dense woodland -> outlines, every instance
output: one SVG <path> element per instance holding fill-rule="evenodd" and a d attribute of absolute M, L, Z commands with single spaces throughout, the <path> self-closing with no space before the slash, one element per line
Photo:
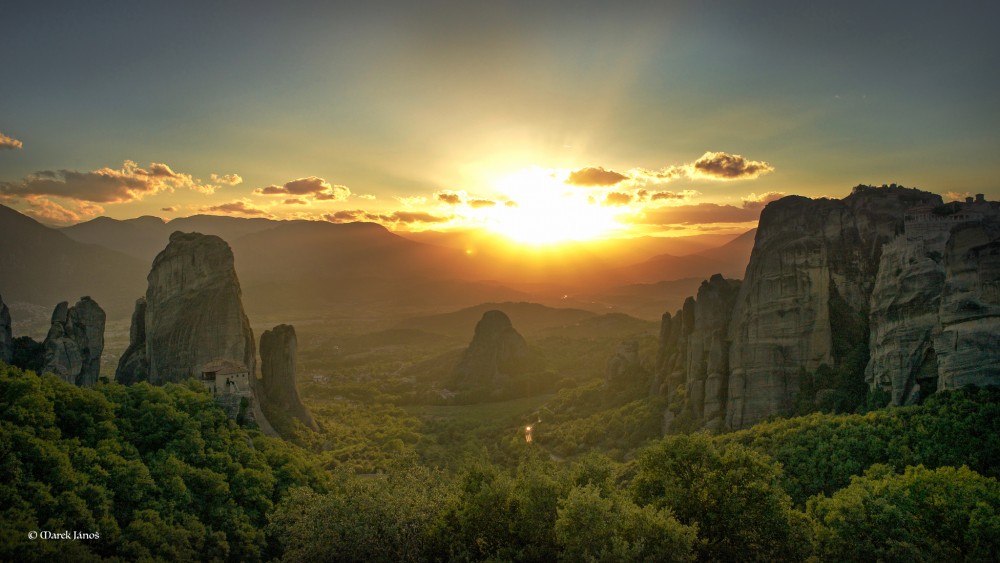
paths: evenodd
<path fill-rule="evenodd" d="M 269 438 L 228 418 L 198 385 L 127 386 L 103 382 L 90 389 L 74 387 L 54 377 L 0 365 L 0 461 L 5 478 L 0 487 L 1 559 L 22 561 L 59 559 L 284 560 L 476 560 L 571 561 L 806 560 L 996 560 L 1000 553 L 1000 390 L 994 388 L 938 393 L 921 405 L 839 415 L 818 413 L 768 422 L 740 432 L 657 437 L 644 412 L 660 408 L 634 392 L 606 393 L 597 381 L 547 396 L 480 406 L 475 415 L 441 417 L 434 409 L 463 408 L 332 401 L 351 406 L 317 414 L 326 431 L 291 442 Z M 72 541 L 29 540 L 29 530 L 100 532 L 100 539 Z M 533 443 L 523 439 L 523 413 L 551 413 L 560 412 L 540 424 Z M 332 441 L 332 437 L 353 427 L 356 434 Z M 601 412 L 601 430 L 588 412 Z"/>

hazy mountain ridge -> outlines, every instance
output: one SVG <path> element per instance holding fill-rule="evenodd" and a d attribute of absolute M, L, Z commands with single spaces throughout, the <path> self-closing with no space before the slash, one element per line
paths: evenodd
<path fill-rule="evenodd" d="M 51 307 L 51 303 L 89 293 L 105 306 L 110 319 L 126 319 L 145 284 L 145 267 L 162 249 L 174 231 L 219 235 L 231 245 L 245 295 L 245 307 L 257 315 L 278 316 L 286 312 L 355 314 L 366 310 L 411 309 L 415 312 L 454 309 L 485 302 L 534 301 L 557 307 L 564 304 L 597 312 L 614 310 L 651 319 L 665 306 L 672 306 L 683 296 L 671 289 L 659 295 L 635 284 L 656 282 L 676 276 L 696 278 L 742 268 L 739 257 L 733 258 L 730 251 L 746 236 L 702 235 L 672 239 L 641 237 L 634 239 L 583 242 L 517 251 L 491 234 L 493 248 L 463 250 L 459 242 L 472 235 L 442 233 L 400 236 L 374 223 L 335 224 L 321 221 L 280 221 L 271 219 L 200 215 L 164 221 L 150 215 L 124 221 L 102 217 L 63 229 L 50 229 L 8 208 L 12 221 L 4 221 L 4 230 L 20 231 L 0 240 L 0 251 L 10 242 L 21 240 L 20 249 L 31 248 L 28 267 L 7 269 L 0 284 L 15 307 L 22 303 Z M 56 263 L 71 264 L 74 275 L 98 279 L 103 290 L 87 290 L 98 283 L 78 287 L 58 271 L 63 270 Z M 665 247 L 673 251 L 696 250 L 686 256 L 650 258 Z M 645 262 L 617 268 L 614 264 L 628 264 L 638 257 Z M 28 272 L 54 272 L 40 277 Z M 616 289 L 594 293 L 600 287 Z M 53 243 L 62 250 L 48 249 Z"/>
<path fill-rule="evenodd" d="M 81 243 L 8 207 L 0 205 L 0 292 L 8 303 L 26 302 L 48 308 L 61 301 L 75 300 L 88 294 L 101 304 L 110 317 L 124 318 L 130 314 L 134 301 L 143 291 L 147 266 L 135 258 L 102 246 Z"/>

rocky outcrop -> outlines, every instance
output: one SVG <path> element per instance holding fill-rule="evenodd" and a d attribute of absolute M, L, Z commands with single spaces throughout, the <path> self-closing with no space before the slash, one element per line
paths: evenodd
<path fill-rule="evenodd" d="M 52 373 L 73 384 L 83 386 L 91 386 L 96 383 L 100 372 L 100 361 L 104 346 L 105 313 L 98 304 L 89 297 L 82 297 L 72 308 L 65 301 L 57 305 L 53 314 L 51 327 L 43 344 L 44 356 L 42 371 Z"/>
<path fill-rule="evenodd" d="M 639 357 L 639 343 L 635 340 L 628 340 L 619 343 L 614 352 L 608 360 L 606 365 L 605 374 L 605 378 L 609 384 L 628 383 L 640 378 L 643 373 Z"/>
<path fill-rule="evenodd" d="M 456 387 L 467 388 L 473 387 L 499 389 L 507 386 L 512 378 L 523 374 L 530 364 L 529 348 L 525 340 L 514 328 L 508 316 L 500 310 L 486 311 L 476 326 L 473 338 L 453 372 L 453 379 Z"/>
<path fill-rule="evenodd" d="M 319 430 L 316 422 L 301 401 L 296 386 L 296 360 L 297 340 L 294 326 L 283 324 L 261 334 L 260 349 L 262 378 L 258 385 L 257 397 L 265 411 L 271 412 L 276 411 L 292 416 L 313 430 Z"/>
<path fill-rule="evenodd" d="M 981 386 L 1000 383 L 1000 217 L 977 224 L 969 224 L 953 229 L 945 251 L 945 285 L 941 300 L 940 315 L 940 333 L 934 338 L 939 366 L 939 389 L 956 389 L 968 385 Z"/>
<path fill-rule="evenodd" d="M 201 377 L 201 366 L 220 360 L 242 363 L 251 375 L 255 373 L 255 345 L 252 332 L 241 302 L 241 289 L 234 268 L 233 254 L 227 243 L 217 236 L 174 232 L 166 248 L 155 258 L 149 275 L 144 311 L 139 303 L 133 316 L 134 323 L 141 317 L 143 329 L 133 325 L 129 350 L 120 360 L 117 379 L 132 382 L 145 379 L 154 384 L 182 381 L 190 377 Z M 144 340 L 144 347 L 137 344 Z"/>
<path fill-rule="evenodd" d="M 996 374 L 996 328 L 991 300 L 996 291 L 992 236 L 983 218 L 962 207 L 949 219 L 929 218 L 919 213 L 944 207 L 938 195 L 892 185 L 879 188 L 859 186 L 844 200 L 787 197 L 770 204 L 763 211 L 746 276 L 735 297 L 717 281 L 718 291 L 690 300 L 676 316 L 665 315 L 657 364 L 658 389 L 672 400 L 668 424 L 687 419 L 692 427 L 741 429 L 773 415 L 789 414 L 806 393 L 800 386 L 808 383 L 809 400 L 831 405 L 843 399 L 845 384 L 863 398 L 866 374 L 872 385 L 890 388 L 897 404 L 915 400 L 934 389 L 961 385 L 960 381 L 998 381 Z"/>
<path fill-rule="evenodd" d="M 755 245 L 733 316 L 729 337 L 731 342 L 729 386 L 730 394 L 726 409 L 727 427 L 744 428 L 772 415 L 788 413 L 799 390 L 799 377 L 802 371 L 813 372 L 821 365 L 835 366 L 867 338 L 867 331 L 840 326 L 839 319 L 861 319 L 867 316 L 883 245 L 904 232 L 905 210 L 915 206 L 942 203 L 938 195 L 900 187 L 873 188 L 862 185 L 844 200 L 812 199 L 789 196 L 767 206 L 762 214 Z M 834 338 L 833 325 L 840 331 Z"/>
<path fill-rule="evenodd" d="M 739 280 L 727 280 L 718 274 L 701 284 L 696 298 L 688 298 L 676 316 L 664 315 L 661 326 L 657 368 L 661 390 L 666 393 L 670 406 L 668 421 L 680 415 L 685 420 L 701 420 L 709 428 L 721 428 L 728 391 L 728 330 L 734 303 L 741 286 Z"/>
<path fill-rule="evenodd" d="M 10 364 L 13 358 L 14 346 L 10 314 L 7 306 L 0 296 L 0 362 Z"/>
<path fill-rule="evenodd" d="M 146 353 L 145 319 L 146 311 L 146 298 L 137 299 L 131 319 L 129 345 L 120 358 L 116 373 L 116 381 L 122 384 L 129 385 L 142 381 L 148 381 L 149 362 Z"/>
<path fill-rule="evenodd" d="M 866 370 L 866 380 L 871 387 L 884 389 L 890 393 L 892 403 L 899 405 L 917 402 L 939 389 L 955 389 L 967 385 L 984 385 L 1000 383 L 1000 290 L 1000 205 L 981 200 L 913 211 L 908 215 L 907 232 L 884 247 L 871 305 L 870 361 Z"/>

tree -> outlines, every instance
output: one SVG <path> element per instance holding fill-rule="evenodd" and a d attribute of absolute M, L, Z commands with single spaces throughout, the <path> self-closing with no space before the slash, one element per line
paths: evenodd
<path fill-rule="evenodd" d="M 807 511 L 816 523 L 815 537 L 817 554 L 827 560 L 940 561 L 948 560 L 993 561 L 1000 559 L 1000 484 L 965 467 L 943 467 L 931 470 L 921 466 L 907 467 L 903 474 L 896 474 L 888 465 L 874 465 L 863 476 L 854 478 L 849 486 L 829 496 L 815 497 L 809 501 Z"/>
<path fill-rule="evenodd" d="M 558 517 L 555 523 L 555 534 L 561 550 L 560 559 L 568 561 L 694 561 L 695 528 L 681 524 L 667 509 L 658 509 L 650 505 L 639 507 L 620 492 L 605 497 L 597 486 L 573 487 L 566 498 L 559 502 Z"/>
<path fill-rule="evenodd" d="M 698 528 L 698 554 L 700 559 L 715 560 L 797 560 L 805 558 L 808 547 L 808 528 L 804 515 L 792 509 L 790 498 L 779 486 L 780 468 L 768 457 L 744 446 L 732 445 L 720 449 L 706 434 L 671 436 L 642 452 L 638 460 L 636 474 L 630 485 L 631 496 L 639 505 L 671 510 L 680 523 Z"/>

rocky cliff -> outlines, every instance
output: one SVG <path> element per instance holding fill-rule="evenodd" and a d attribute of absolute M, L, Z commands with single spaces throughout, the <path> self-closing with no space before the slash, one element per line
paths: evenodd
<path fill-rule="evenodd" d="M 104 346 L 104 332 L 106 316 L 102 308 L 89 297 L 83 297 L 71 308 L 66 301 L 57 305 L 53 313 L 51 326 L 43 345 L 43 372 L 50 372 L 75 385 L 90 386 L 95 384 L 100 372 L 100 361 Z"/>
<path fill-rule="evenodd" d="M 721 428 L 728 392 L 728 331 L 735 300 L 742 284 L 737 280 L 727 280 L 719 274 L 701 284 L 696 298 L 687 298 L 683 308 L 674 316 L 665 313 L 662 321 L 656 370 L 658 377 L 654 390 L 666 394 L 673 407 L 667 414 L 665 424 L 669 427 L 676 414 L 689 421 L 703 421 L 706 427 Z"/>
<path fill-rule="evenodd" d="M 255 373 L 255 345 L 251 328 L 241 302 L 241 289 L 234 268 L 233 254 L 228 245 L 218 236 L 176 232 L 171 235 L 169 244 L 155 259 L 147 279 L 148 285 L 144 304 L 138 302 L 133 317 L 130 348 L 120 360 L 116 379 L 125 382 L 146 380 L 154 384 L 183 381 L 189 377 L 201 375 L 200 368 L 213 361 L 224 360 L 243 364 L 251 375 Z"/>
<path fill-rule="evenodd" d="M 497 389 L 507 386 L 512 378 L 523 374 L 530 361 L 530 353 L 526 341 L 514 328 L 508 316 L 498 309 L 485 312 L 475 328 L 474 335 L 469 346 L 464 352 L 453 373 L 453 377 L 456 387 L 464 388 L 475 387 Z"/>
<path fill-rule="evenodd" d="M 148 380 L 149 363 L 146 354 L 146 327 L 145 323 L 146 305 L 146 298 L 137 299 L 133 313 L 131 317 L 129 345 L 120 358 L 116 373 L 116 381 L 126 385 Z"/>
<path fill-rule="evenodd" d="M 609 358 L 606 364 L 605 377 L 609 384 L 630 383 L 640 379 L 645 375 L 639 357 L 639 342 L 635 340 L 627 340 L 618 344 L 615 350 Z"/>
<path fill-rule="evenodd" d="M 14 346 L 10 313 L 8 308 L 0 295 L 0 362 L 10 364 L 13 357 Z"/>
<path fill-rule="evenodd" d="M 859 186 L 844 200 L 787 197 L 768 205 L 762 214 L 750 262 L 741 286 L 714 276 L 676 315 L 664 315 L 657 365 L 657 390 L 670 397 L 667 425 L 733 429 L 747 427 L 769 416 L 791 413 L 803 400 L 844 404 L 865 389 L 865 373 L 871 386 L 887 388 L 897 403 L 918 399 L 920 394 L 970 383 L 998 382 L 997 321 L 998 240 L 989 217 L 997 205 L 982 201 L 943 206 L 938 195 L 896 186 L 878 188 Z"/>
<path fill-rule="evenodd" d="M 297 340 L 295 331 L 293 326 L 283 324 L 261 334 L 260 349 L 262 378 L 258 385 L 257 397 L 265 412 L 270 413 L 276 412 L 292 416 L 313 430 L 318 430 L 318 426 L 310 413 L 302 403 L 296 387 L 296 362 Z M 276 422 L 276 418 L 268 416 Z"/>
<path fill-rule="evenodd" d="M 933 209 L 921 219 L 920 210 L 910 215 L 917 226 L 885 246 L 871 303 L 871 359 L 866 370 L 866 379 L 871 386 L 889 391 L 894 405 L 914 403 L 939 389 L 955 389 L 969 384 L 982 385 L 1000 382 L 1000 290 L 1000 209 L 986 201 L 964 207 L 943 207 Z"/>

